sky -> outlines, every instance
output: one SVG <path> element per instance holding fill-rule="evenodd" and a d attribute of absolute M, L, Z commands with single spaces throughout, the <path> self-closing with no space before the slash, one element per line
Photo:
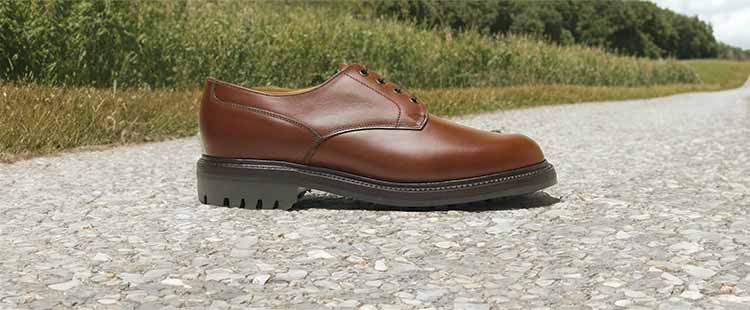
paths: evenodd
<path fill-rule="evenodd" d="M 720 41 L 728 44 L 746 49 L 750 49 L 750 0 L 650 0 L 663 8 L 667 8 L 679 13 L 691 16 L 697 15 L 702 20 L 709 22 L 713 27 L 715 37 Z"/>

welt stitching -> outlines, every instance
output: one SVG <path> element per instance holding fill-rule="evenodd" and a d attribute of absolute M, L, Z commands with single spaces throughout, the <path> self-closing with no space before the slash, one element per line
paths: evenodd
<path fill-rule="evenodd" d="M 437 191 L 444 190 L 459 189 L 490 184 L 500 183 L 541 173 L 542 171 L 538 170 L 517 175 L 476 182 L 472 183 L 428 188 L 404 188 L 371 184 L 361 181 L 323 173 L 314 171 L 304 171 L 300 173 L 317 175 L 328 178 L 357 184 L 366 187 L 377 188 L 394 191 L 421 192 Z"/>
<path fill-rule="evenodd" d="M 548 171 L 549 167 L 527 172 L 521 174 L 508 176 L 492 178 L 488 180 L 477 181 L 469 183 L 452 185 L 438 186 L 431 186 L 427 183 L 417 183 L 416 186 L 430 186 L 424 188 L 410 187 L 412 188 L 373 184 L 366 182 L 341 176 L 334 175 L 329 173 L 307 170 L 302 170 L 286 167 L 271 167 L 267 166 L 262 169 L 278 171 L 293 171 L 299 173 L 311 175 L 316 175 L 321 177 L 340 181 L 367 187 L 392 191 L 419 192 L 424 192 L 461 189 L 471 187 L 507 182 L 513 180 L 533 176 Z M 204 162 L 204 164 L 220 167 L 230 167 L 245 168 L 249 165 L 234 163 L 226 163 Z"/>
<path fill-rule="evenodd" d="M 280 114 L 275 113 L 270 111 L 228 101 L 224 101 L 216 96 L 215 91 L 214 84 L 212 84 L 211 91 L 211 97 L 217 102 L 224 104 L 229 105 L 233 107 L 243 109 L 262 114 L 285 121 L 302 128 L 308 131 L 315 136 L 317 140 L 322 138 L 320 134 L 313 129 L 302 123 L 298 121 Z"/>

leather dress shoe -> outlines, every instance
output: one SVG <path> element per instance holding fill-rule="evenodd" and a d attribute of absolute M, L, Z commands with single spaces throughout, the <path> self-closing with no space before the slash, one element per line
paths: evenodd
<path fill-rule="evenodd" d="M 547 162 L 539 146 L 528 137 L 517 134 L 488 132 L 464 126 L 428 113 L 426 104 L 412 94 L 361 65 L 341 65 L 338 72 L 320 85 L 303 89 L 289 89 L 270 87 L 247 88 L 210 78 L 206 82 L 200 110 L 200 132 L 205 152 L 197 163 L 198 197 L 205 204 L 262 209 L 289 209 L 306 189 L 315 189 L 369 202 L 399 206 L 429 206 L 453 204 L 531 193 L 555 184 L 556 176 L 553 166 Z"/>

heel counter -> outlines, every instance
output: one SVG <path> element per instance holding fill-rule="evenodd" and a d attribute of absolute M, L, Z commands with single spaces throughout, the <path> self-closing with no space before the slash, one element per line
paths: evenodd
<path fill-rule="evenodd" d="M 302 162 L 308 151 L 316 145 L 319 135 L 313 130 L 300 122 L 279 113 L 261 108 L 252 103 L 261 99 L 239 87 L 228 83 L 209 78 L 206 83 L 201 102 L 200 115 L 200 132 L 203 148 L 203 154 L 216 157 L 280 160 L 296 162 Z"/>
<path fill-rule="evenodd" d="M 208 153 L 208 138 L 209 128 L 212 126 L 211 121 L 207 116 L 211 113 L 211 95 L 213 91 L 214 83 L 213 78 L 208 78 L 204 84 L 204 88 L 201 99 L 199 111 L 199 131 L 203 147 L 203 153 L 206 154 Z"/>

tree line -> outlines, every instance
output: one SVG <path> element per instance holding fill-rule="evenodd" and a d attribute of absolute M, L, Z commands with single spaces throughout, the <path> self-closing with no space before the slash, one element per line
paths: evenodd
<path fill-rule="evenodd" d="M 646 1 L 604 1 L 582 0 L 539 1 L 504 0 L 472 1 L 391 0 L 370 2 L 376 15 L 390 16 L 413 21 L 424 27 L 448 27 L 455 30 L 476 29 L 486 34 L 522 34 L 540 38 L 562 45 L 581 44 L 600 47 L 618 53 L 640 57 L 689 59 L 700 58 L 723 58 L 743 60 L 750 59 L 750 51 L 723 44 L 715 39 L 711 25 L 695 17 L 684 16 Z"/>

